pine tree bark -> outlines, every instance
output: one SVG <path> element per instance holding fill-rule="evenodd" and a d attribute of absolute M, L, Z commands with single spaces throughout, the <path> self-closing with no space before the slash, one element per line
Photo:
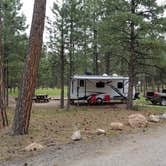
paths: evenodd
<path fill-rule="evenodd" d="M 70 108 L 70 80 L 73 73 L 73 59 L 74 49 L 73 34 L 74 29 L 73 20 L 74 19 L 73 16 L 74 6 L 71 2 L 70 17 L 70 37 L 69 42 L 70 40 L 69 47 L 69 63 L 68 78 L 68 89 L 67 93 L 68 91 L 67 95 L 68 97 L 67 104 L 67 110 L 71 109 Z"/>
<path fill-rule="evenodd" d="M 20 91 L 16 106 L 14 118 L 12 128 L 12 135 L 19 135 L 28 134 L 29 123 L 30 119 L 32 104 L 32 99 L 35 89 L 36 80 L 40 57 L 41 56 L 42 42 L 44 27 L 45 14 L 46 6 L 46 0 L 35 0 L 33 14 L 32 23 L 29 41 L 29 45 L 26 58 L 26 61 L 23 73 L 23 80 L 22 82 Z"/>
<path fill-rule="evenodd" d="M 4 87 L 3 80 L 3 58 L 2 43 L 2 19 L 0 14 L 0 129 L 3 128 L 3 116 L 4 106 L 4 102 L 3 98 L 4 100 L 3 91 Z"/>
<path fill-rule="evenodd" d="M 109 75 L 110 73 L 110 58 L 111 52 L 106 52 L 105 55 L 105 65 L 106 63 L 105 68 L 105 73 Z"/>
<path fill-rule="evenodd" d="M 64 106 L 64 13 L 62 14 L 61 29 L 61 43 L 60 58 L 60 65 L 61 71 L 60 76 L 61 74 L 60 78 L 61 76 L 61 86 L 60 84 L 61 88 L 61 95 L 60 106 L 63 110 Z M 62 12 L 64 12 L 63 10 Z"/>
<path fill-rule="evenodd" d="M 129 83 L 128 94 L 127 109 L 132 109 L 133 107 L 133 89 L 134 85 L 135 73 L 135 26 L 133 22 L 134 21 L 131 21 L 130 26 L 130 54 L 128 67 Z M 135 11 L 135 4 L 134 0 L 132 0 L 131 3 L 131 11 L 134 15 Z"/>
<path fill-rule="evenodd" d="M 93 49 L 94 63 L 94 68 L 93 71 L 94 69 L 94 74 L 97 75 L 99 74 L 98 58 L 97 44 L 97 31 L 95 28 L 93 31 L 93 38 L 94 42 L 93 40 L 94 44 Z"/>
<path fill-rule="evenodd" d="M 3 25 L 2 27 L 2 23 L 1 10 L 0 12 L 0 129 L 8 125 L 8 122 L 6 113 L 5 98 L 5 91 L 4 76 L 4 61 L 3 46 L 3 36 L 2 29 Z"/>

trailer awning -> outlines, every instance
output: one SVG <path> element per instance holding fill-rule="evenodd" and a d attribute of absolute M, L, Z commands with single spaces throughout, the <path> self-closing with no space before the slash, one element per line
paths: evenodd
<path fill-rule="evenodd" d="M 118 76 L 105 76 L 91 75 L 75 75 L 71 78 L 77 80 L 128 80 L 129 78 L 128 77 Z"/>

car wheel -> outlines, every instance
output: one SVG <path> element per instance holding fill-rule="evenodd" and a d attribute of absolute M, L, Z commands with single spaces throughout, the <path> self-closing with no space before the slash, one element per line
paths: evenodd
<path fill-rule="evenodd" d="M 161 101 L 161 103 L 159 103 L 163 106 L 166 106 L 166 98 L 162 98 Z"/>
<path fill-rule="evenodd" d="M 156 105 L 158 103 L 155 101 L 151 101 L 153 105 Z"/>

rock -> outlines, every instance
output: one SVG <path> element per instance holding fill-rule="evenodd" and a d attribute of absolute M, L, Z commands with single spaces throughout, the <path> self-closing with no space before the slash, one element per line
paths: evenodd
<path fill-rule="evenodd" d="M 101 129 L 97 129 L 96 134 L 97 132 L 97 136 L 98 135 L 106 134 L 105 130 Z"/>
<path fill-rule="evenodd" d="M 29 145 L 25 147 L 25 151 L 35 151 L 43 149 L 44 147 L 40 144 L 33 142 L 35 143 L 32 143 Z"/>
<path fill-rule="evenodd" d="M 160 121 L 160 116 L 158 115 L 150 115 L 149 118 L 150 123 L 151 122 L 155 122 L 156 123 Z"/>
<path fill-rule="evenodd" d="M 76 131 L 75 131 L 71 137 L 71 138 L 73 141 L 77 141 L 81 139 L 81 135 L 80 130 Z"/>
<path fill-rule="evenodd" d="M 123 130 L 124 126 L 124 124 L 119 122 L 112 122 L 111 125 L 111 129 L 116 130 Z"/>
<path fill-rule="evenodd" d="M 166 121 L 166 113 L 162 114 L 160 117 L 161 119 L 165 119 Z"/>
<path fill-rule="evenodd" d="M 144 118 L 146 117 L 141 114 L 131 114 L 133 115 L 129 115 L 128 120 L 129 125 L 134 128 L 146 127 L 148 122 L 146 118 Z"/>

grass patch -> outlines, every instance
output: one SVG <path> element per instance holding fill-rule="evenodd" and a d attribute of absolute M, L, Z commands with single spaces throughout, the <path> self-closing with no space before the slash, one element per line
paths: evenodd
<path fill-rule="evenodd" d="M 61 92 L 62 91 L 58 88 L 39 88 L 35 90 L 35 94 L 47 94 L 49 96 L 54 96 L 59 97 Z M 66 98 L 67 95 L 67 87 L 64 88 L 64 94 Z"/>
<path fill-rule="evenodd" d="M 155 105 L 142 105 L 144 106 L 139 106 L 137 107 L 141 107 L 142 110 L 147 110 L 160 111 L 166 111 L 166 107 L 165 106 Z"/>
<path fill-rule="evenodd" d="M 50 97 L 59 97 L 60 95 L 61 90 L 58 88 L 38 88 L 35 90 L 35 94 L 37 95 L 42 94 L 46 94 Z M 9 90 L 9 96 L 17 97 L 18 95 L 18 88 L 16 88 L 15 91 L 11 90 L 13 91 Z M 65 98 L 67 95 L 67 88 L 65 85 L 64 92 Z"/>
<path fill-rule="evenodd" d="M 150 102 L 146 100 L 144 96 L 142 95 L 140 95 L 140 98 L 135 100 L 134 103 L 136 105 L 141 105 L 139 104 L 143 105 L 150 104 Z"/>
<path fill-rule="evenodd" d="M 152 105 L 152 103 L 151 102 L 146 100 L 144 96 L 143 98 L 143 95 L 140 95 L 140 99 L 138 99 L 134 101 L 134 105 L 133 109 L 136 111 L 148 110 L 159 111 L 166 111 L 166 107 L 164 106 L 156 105 Z"/>
<path fill-rule="evenodd" d="M 17 88 L 14 90 L 9 90 L 9 96 L 16 97 L 18 96 L 18 89 Z"/>

